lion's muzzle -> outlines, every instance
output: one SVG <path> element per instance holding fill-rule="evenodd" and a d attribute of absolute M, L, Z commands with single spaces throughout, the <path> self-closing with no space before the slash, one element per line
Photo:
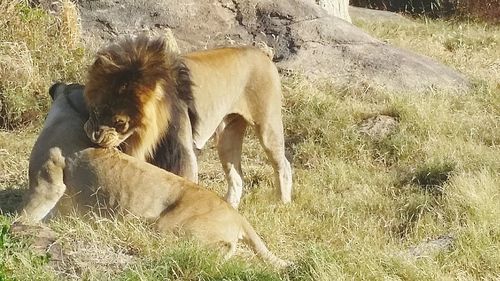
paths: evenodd
<path fill-rule="evenodd" d="M 92 142 L 102 147 L 107 148 L 116 147 L 120 145 L 124 141 L 132 134 L 134 130 L 128 130 L 128 132 L 124 134 L 119 133 L 114 127 L 107 126 L 103 125 L 97 126 L 89 119 L 84 125 L 84 130 L 87 135 Z"/>
<path fill-rule="evenodd" d="M 118 134 L 114 128 L 106 126 L 93 126 L 92 122 L 89 119 L 84 125 L 84 129 L 87 135 L 92 142 L 102 147 L 112 147 L 120 145 Z"/>

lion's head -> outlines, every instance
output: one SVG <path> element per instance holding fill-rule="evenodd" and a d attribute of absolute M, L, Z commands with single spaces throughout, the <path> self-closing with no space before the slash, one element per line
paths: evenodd
<path fill-rule="evenodd" d="M 191 100 L 191 84 L 188 70 L 178 55 L 166 49 L 166 42 L 161 38 L 151 39 L 142 35 L 134 38 L 128 37 L 99 51 L 94 62 L 88 72 L 85 96 L 90 116 L 84 127 L 87 135 L 95 143 L 103 147 L 110 147 L 121 146 L 126 153 L 142 159 L 150 158 L 161 140 L 172 125 L 177 121 L 182 100 Z"/>

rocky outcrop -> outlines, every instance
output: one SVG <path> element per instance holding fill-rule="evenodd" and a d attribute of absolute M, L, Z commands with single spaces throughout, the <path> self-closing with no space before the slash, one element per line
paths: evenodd
<path fill-rule="evenodd" d="M 253 44 L 261 41 L 274 48 L 274 59 L 280 69 L 289 72 L 299 72 L 312 79 L 326 79 L 337 85 L 368 87 L 379 87 L 390 90 L 403 91 L 423 91 L 433 89 L 463 90 L 468 88 L 468 83 L 464 76 L 449 68 L 427 57 L 391 46 L 373 38 L 348 22 L 332 16 L 312 0 L 284 0 L 280 1 L 264 0 L 176 0 L 168 1 L 126 0 L 122 1 L 108 0 L 82 0 L 78 2 L 84 36 L 90 41 L 97 41 L 97 46 L 122 34 L 136 33 L 142 31 L 161 33 L 171 28 L 182 52 L 220 46 L 247 44 Z"/>

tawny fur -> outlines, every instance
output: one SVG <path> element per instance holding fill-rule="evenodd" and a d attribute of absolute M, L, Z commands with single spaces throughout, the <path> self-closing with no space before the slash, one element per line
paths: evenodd
<path fill-rule="evenodd" d="M 29 161 L 29 191 L 24 199 L 24 211 L 35 216 L 32 220 L 39 221 L 49 213 L 53 206 L 43 201 L 33 199 L 48 194 L 47 190 L 53 187 L 47 173 L 47 165 L 50 165 L 49 158 L 49 148 L 54 147 L 60 147 L 64 156 L 70 155 L 85 148 L 95 146 L 87 137 L 82 128 L 88 117 L 83 96 L 83 86 L 76 84 L 67 85 L 59 83 L 53 85 L 50 90 L 50 94 L 53 100 L 52 105 L 44 124 L 43 128 L 32 149 Z M 37 208 L 38 212 L 31 211 Z M 62 193 L 55 196 L 62 195 Z"/>
<path fill-rule="evenodd" d="M 30 191 L 20 217 L 21 221 L 28 223 L 38 222 L 54 209 L 60 214 L 77 211 L 83 213 L 94 211 L 100 214 L 114 214 L 118 210 L 122 213 L 131 213 L 142 218 L 154 221 L 160 231 L 190 234 L 207 243 L 230 245 L 226 258 L 234 253 L 238 239 L 244 239 L 260 257 L 276 266 L 286 266 L 288 262 L 281 260 L 271 253 L 246 219 L 214 193 L 200 187 L 192 182 L 113 149 L 104 149 L 86 148 L 92 146 L 91 142 L 78 141 L 81 137 L 85 138 L 80 103 L 72 104 L 67 95 L 74 95 L 75 100 L 82 97 L 83 87 L 67 90 L 66 85 L 61 84 L 56 87 L 57 93 L 43 129 L 32 151 L 30 161 Z M 66 151 L 66 158 L 61 154 Z"/>
<path fill-rule="evenodd" d="M 224 257 L 229 258 L 235 251 L 237 242 L 241 239 L 249 245 L 259 257 L 276 266 L 285 266 L 289 264 L 273 255 L 267 248 L 248 221 L 226 202 L 219 197 L 213 192 L 201 187 L 194 183 L 164 170 L 113 149 L 100 149 L 90 148 L 79 152 L 67 159 L 64 174 L 68 191 L 75 205 L 81 206 L 84 212 L 88 205 L 93 207 L 89 210 L 98 208 L 100 213 L 112 210 L 108 213 L 124 212 L 156 222 L 157 227 L 160 231 L 187 234 L 207 243 L 215 245 L 229 245 L 229 250 Z M 62 172 L 62 168 L 55 168 L 51 170 L 56 175 Z M 61 177 L 60 182 L 53 182 L 58 186 L 63 185 Z M 53 153 L 54 157 L 60 157 L 57 152 Z"/>
<path fill-rule="evenodd" d="M 135 39 L 128 39 L 103 49 L 98 55 L 89 72 L 85 94 L 91 111 L 98 111 L 97 115 L 92 115 L 86 126 L 87 133 L 97 144 L 106 147 L 122 143 L 124 152 L 140 159 L 148 159 L 152 163 L 196 182 L 198 171 L 194 148 L 201 149 L 214 133 L 218 131 L 217 146 L 219 155 L 228 183 L 227 201 L 236 208 L 239 204 L 243 186 L 243 178 L 241 168 L 241 147 L 247 124 L 253 127 L 275 171 L 277 187 L 283 202 L 291 202 L 292 182 L 291 166 L 285 156 L 281 104 L 281 88 L 280 79 L 276 68 L 266 53 L 256 48 L 249 47 L 225 48 L 189 53 L 180 56 L 167 50 L 161 50 L 165 44 L 162 39 L 151 39 L 142 36 Z M 128 130 L 118 133 L 112 121 L 115 115 L 128 114 L 129 122 Z M 179 163 L 177 171 L 156 160 L 163 158 L 174 158 L 170 163 Z M 164 148 L 174 145 L 180 152 L 170 156 Z M 114 140 L 103 144 L 103 134 Z M 175 134 L 169 133 L 172 128 L 178 129 Z M 177 97 L 184 92 L 184 98 Z M 179 77 L 189 78 L 180 81 Z M 102 108 L 110 109 L 107 113 Z M 147 109 L 149 114 L 143 114 Z"/>

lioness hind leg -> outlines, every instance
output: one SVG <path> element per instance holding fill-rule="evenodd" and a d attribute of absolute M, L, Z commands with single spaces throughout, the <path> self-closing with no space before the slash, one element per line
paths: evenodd
<path fill-rule="evenodd" d="M 275 173 L 277 187 L 279 186 L 280 195 L 282 202 L 287 203 L 291 202 L 292 184 L 292 173 L 290 164 L 285 155 L 285 151 L 283 131 L 283 125 L 280 117 L 275 120 L 269 120 L 260 124 L 256 125 L 256 129 L 260 142 L 264 149 L 268 158 L 271 163 Z"/>
<path fill-rule="evenodd" d="M 52 210 L 64 193 L 66 189 L 66 186 L 63 181 L 63 172 L 65 165 L 65 160 L 59 148 L 56 147 L 49 150 L 49 159 L 44 164 L 37 175 L 37 185 L 29 191 L 25 205 L 21 212 L 20 221 L 27 223 L 39 222 L 41 220 Z"/>
<path fill-rule="evenodd" d="M 237 208 L 240 202 L 243 188 L 243 178 L 241 166 L 241 156 L 243 139 L 247 125 L 247 123 L 244 118 L 238 115 L 233 115 L 226 117 L 224 129 L 217 135 L 217 148 L 219 156 L 228 184 L 228 190 L 225 199 L 229 204 L 235 208 Z"/>

